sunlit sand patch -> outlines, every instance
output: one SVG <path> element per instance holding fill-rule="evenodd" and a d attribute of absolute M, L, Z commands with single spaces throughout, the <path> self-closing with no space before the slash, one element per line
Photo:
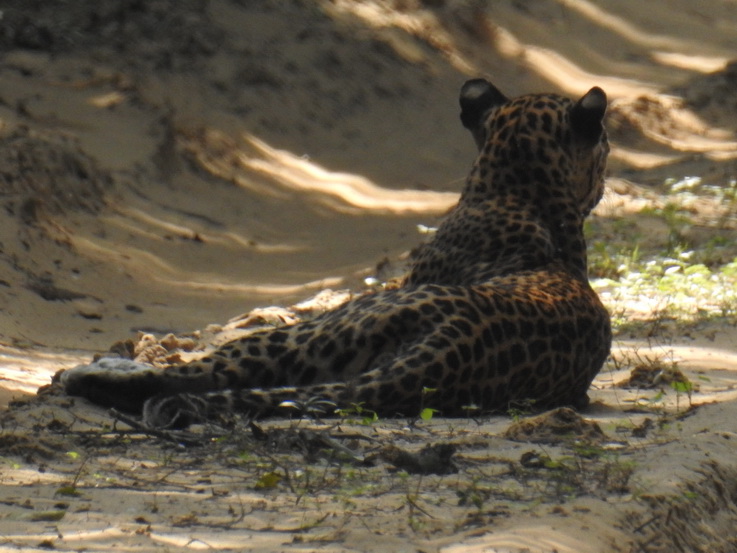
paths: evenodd
<path fill-rule="evenodd" d="M 589 550 L 591 543 L 590 539 L 585 541 L 568 531 L 562 531 L 556 528 L 554 524 L 539 523 L 535 525 L 520 525 L 512 530 L 491 530 L 484 536 L 469 539 L 460 543 L 441 548 L 439 553 L 524 553 L 533 551 L 543 553 L 578 553 Z M 602 520 L 601 525 L 607 524 Z"/>
<path fill-rule="evenodd" d="M 244 140 L 256 150 L 255 157 L 242 151 L 237 157 L 244 168 L 263 174 L 276 181 L 287 189 L 314 192 L 324 195 L 324 201 L 330 203 L 337 211 L 346 211 L 439 214 L 444 212 L 457 202 L 458 197 L 457 193 L 410 190 L 393 190 L 380 187 L 368 179 L 359 175 L 330 171 L 307 159 L 295 155 L 290 152 L 273 148 L 255 136 L 245 135 Z"/>
<path fill-rule="evenodd" d="M 112 227 L 117 227 L 132 235 L 161 243 L 166 243 L 172 235 L 187 239 L 195 239 L 204 241 L 210 244 L 218 244 L 226 247 L 245 248 L 251 251 L 267 254 L 288 254 L 303 251 L 304 247 L 296 244 L 276 243 L 272 244 L 266 243 L 261 240 L 257 241 L 229 230 L 215 231 L 210 229 L 194 228 L 165 220 L 159 211 L 155 216 L 137 208 L 116 205 L 114 214 L 100 216 L 99 219 L 104 221 Z"/>
<path fill-rule="evenodd" d="M 500 27 L 496 27 L 494 35 L 495 45 L 499 52 L 508 57 L 522 59 L 526 65 L 562 90 L 573 95 L 579 95 L 584 91 L 595 85 L 604 89 L 610 98 L 619 97 L 628 97 L 657 94 L 658 87 L 652 84 L 641 82 L 631 79 L 594 74 L 586 71 L 569 59 L 550 49 L 523 43 L 509 31 Z"/>
<path fill-rule="evenodd" d="M 267 197 L 287 198 L 296 194 L 309 195 L 309 201 L 318 203 L 340 213 L 353 214 L 388 214 L 397 215 L 416 214 L 439 215 L 445 212 L 457 202 L 458 193 L 428 191 L 411 189 L 395 190 L 382 187 L 360 175 L 331 171 L 308 159 L 285 150 L 276 149 L 254 135 L 244 134 L 240 143 L 222 133 L 209 129 L 202 132 L 188 136 L 184 146 L 203 168 L 220 178 Z"/>
<path fill-rule="evenodd" d="M 337 286 L 343 283 L 343 277 L 327 277 L 319 280 L 298 284 L 280 284 L 272 283 L 250 284 L 240 281 L 223 281 L 223 276 L 217 273 L 186 271 L 175 267 L 161 257 L 143 249 L 119 244 L 108 244 L 84 237 L 75 236 L 71 239 L 75 247 L 83 254 L 93 258 L 115 259 L 125 271 L 140 278 L 154 281 L 171 288 L 176 288 L 184 293 L 205 294 L 225 291 L 246 297 L 251 296 L 306 295 L 315 291 Z"/>
<path fill-rule="evenodd" d="M 712 73 L 724 69 L 730 59 L 726 57 L 715 57 L 695 55 L 689 55 L 684 53 L 655 51 L 651 53 L 651 57 L 656 61 L 664 65 L 668 65 L 674 67 L 702 73 Z"/>
<path fill-rule="evenodd" d="M 94 106 L 103 109 L 110 109 L 126 101 L 126 96 L 118 91 L 113 91 L 113 92 L 97 95 L 89 99 L 89 103 Z"/>
<path fill-rule="evenodd" d="M 149 534 L 152 541 L 180 549 L 197 551 L 202 550 L 210 551 L 217 550 L 237 550 L 247 543 L 252 545 L 256 540 L 260 548 L 273 548 L 274 551 L 278 551 L 285 541 L 284 534 L 278 530 L 271 532 L 264 530 L 257 530 L 258 538 L 254 541 L 254 530 L 249 530 L 212 531 L 184 532 L 177 534 L 170 531 L 164 532 L 155 530 Z"/>
<path fill-rule="evenodd" d="M 456 46 L 453 38 L 437 20 L 434 14 L 428 10 L 412 10 L 404 11 L 395 9 L 390 3 L 372 2 L 357 2 L 353 0 L 337 0 L 329 4 L 329 10 L 333 10 L 337 14 L 349 14 L 360 19 L 367 25 L 376 29 L 396 28 L 401 29 L 411 35 L 418 37 L 443 53 L 454 67 L 463 73 L 470 74 L 478 72 L 472 63 L 464 57 Z M 409 50 L 405 42 L 399 42 L 392 35 L 388 35 L 383 38 L 401 56 L 417 64 L 421 55 L 414 47 Z"/>
<path fill-rule="evenodd" d="M 263 296 L 267 297 L 282 296 L 295 296 L 304 295 L 328 288 L 341 286 L 344 282 L 343 277 L 327 277 L 323 279 L 296 285 L 268 283 L 254 285 L 220 282 L 207 282 L 204 278 L 200 280 L 185 280 L 157 279 L 163 284 L 194 293 L 207 293 L 225 291 L 245 296 Z"/>
<path fill-rule="evenodd" d="M 177 274 L 178 269 L 160 257 L 148 251 L 136 247 L 123 244 L 110 243 L 90 237 L 76 235 L 71 237 L 71 242 L 79 252 L 94 259 L 109 260 L 114 259 L 125 271 L 140 272 L 149 276 L 165 274 Z"/>
<path fill-rule="evenodd" d="M 593 214 L 599 217 L 614 218 L 641 213 L 643 209 L 652 207 L 657 198 L 650 192 L 642 187 L 623 179 L 611 178 L 606 181 L 606 187 L 603 198 L 593 210 Z M 589 238 L 593 242 L 597 241 L 596 235 Z"/>
<path fill-rule="evenodd" d="M 648 169 L 668 164 L 680 159 L 682 156 L 670 154 L 664 154 L 649 152 L 638 151 L 633 149 L 617 145 L 611 145 L 610 158 L 616 160 L 623 162 L 629 166 L 641 169 Z"/>
<path fill-rule="evenodd" d="M 120 206 L 116 208 L 116 212 L 124 217 L 122 218 L 107 216 L 103 218 L 112 225 L 117 226 L 132 234 L 139 235 L 151 240 L 164 241 L 167 235 L 171 235 L 185 237 L 192 237 L 198 234 L 196 230 L 179 224 L 167 221 L 158 214 L 154 216 L 137 208 L 128 206 Z"/>
<path fill-rule="evenodd" d="M 305 247 L 297 244 L 275 243 L 265 243 L 261 240 L 257 241 L 243 236 L 234 232 L 227 231 L 219 234 L 206 234 L 206 238 L 210 243 L 231 244 L 244 248 L 248 248 L 259 253 L 270 254 L 286 254 L 297 253 L 305 250 Z"/>
<path fill-rule="evenodd" d="M 656 96 L 643 96 L 630 100 L 617 100 L 612 106 L 615 116 L 637 126 L 637 130 L 647 138 L 681 152 L 693 152 L 737 156 L 737 142 L 733 131 L 711 126 L 687 107 L 681 98 L 661 94 Z"/>
<path fill-rule="evenodd" d="M 703 45 L 684 38 L 660 35 L 642 29 L 635 24 L 623 18 L 613 14 L 587 0 L 558 0 L 567 8 L 575 10 L 598 26 L 611 30 L 628 41 L 646 48 L 656 50 L 670 50 L 675 52 L 668 53 L 655 52 L 667 60 L 668 56 L 672 56 L 670 65 L 692 69 L 696 62 L 700 60 L 699 70 L 706 72 L 717 70 L 729 60 L 723 57 L 689 56 L 679 53 L 692 51 Z M 690 66 L 675 63 L 679 58 L 683 64 L 686 58 L 691 58 Z"/>
<path fill-rule="evenodd" d="M 59 485 L 63 483 L 68 479 L 67 475 L 52 471 L 43 472 L 31 467 L 27 468 L 18 468 L 7 474 L 2 474 L 2 484 L 11 488 L 18 486 L 19 487 L 29 486 L 31 484 L 52 484 Z"/>
<path fill-rule="evenodd" d="M 57 351 L 34 349 L 22 349 L 0 344 L 0 409 L 4 408 L 13 397 L 23 394 L 34 394 L 40 386 L 48 384 L 51 376 L 60 369 L 80 363 L 89 356 L 89 352 Z"/>

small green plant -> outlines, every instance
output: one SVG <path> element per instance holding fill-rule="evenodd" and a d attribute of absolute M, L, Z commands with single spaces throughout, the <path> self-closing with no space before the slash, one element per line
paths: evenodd
<path fill-rule="evenodd" d="M 358 424 L 369 426 L 379 421 L 379 417 L 376 412 L 363 406 L 363 403 L 352 403 L 349 407 L 335 410 L 337 415 L 347 420 L 345 421 L 354 423 L 357 421 L 353 418 L 358 417 Z"/>
<path fill-rule="evenodd" d="M 275 471 L 271 471 L 264 473 L 259 477 L 254 486 L 255 489 L 260 490 L 267 490 L 275 488 L 283 479 L 283 475 L 282 475 Z"/>
<path fill-rule="evenodd" d="M 468 486 L 461 489 L 456 489 L 456 495 L 458 499 L 458 505 L 461 506 L 471 505 L 480 511 L 491 495 L 492 491 L 489 487 L 482 484 L 480 478 L 473 478 L 468 484 Z"/>
<path fill-rule="evenodd" d="M 515 404 L 510 406 L 507 411 L 508 416 L 515 422 L 517 422 L 523 418 L 531 415 L 534 411 L 534 405 L 535 401 L 530 399 L 525 400 L 516 402 Z"/>
<path fill-rule="evenodd" d="M 59 488 L 55 491 L 55 495 L 58 495 L 70 497 L 78 497 L 82 495 L 76 487 L 72 485 L 67 486 L 63 486 Z"/>
<path fill-rule="evenodd" d="M 675 379 L 669 383 L 670 385 L 676 393 L 676 411 L 680 411 L 680 397 L 685 394 L 688 399 L 689 405 L 691 405 L 692 394 L 694 387 L 692 383 L 684 375 L 683 379 Z"/>
<path fill-rule="evenodd" d="M 21 464 L 13 460 L 5 458 L 0 458 L 4 464 L 6 464 L 10 466 L 10 468 L 16 470 L 21 468 L 22 466 Z"/>
<path fill-rule="evenodd" d="M 80 464 L 71 483 L 60 487 L 55 492 L 55 494 L 70 497 L 78 497 L 82 495 L 77 486 L 81 478 L 88 460 L 87 458 L 84 458 Z M 75 461 L 81 457 L 78 452 L 71 451 L 67 452 L 67 456 L 71 459 Z"/>
<path fill-rule="evenodd" d="M 422 530 L 426 524 L 425 519 L 428 518 L 434 518 L 420 504 L 420 495 L 423 479 L 421 475 L 417 480 L 417 484 L 414 490 L 408 491 L 405 495 L 405 499 L 408 510 L 408 525 L 413 531 L 417 532 Z"/>
<path fill-rule="evenodd" d="M 420 412 L 420 418 L 424 421 L 428 421 L 432 420 L 433 416 L 438 412 L 436 409 L 429 408 L 425 407 L 427 408 L 423 408 Z"/>

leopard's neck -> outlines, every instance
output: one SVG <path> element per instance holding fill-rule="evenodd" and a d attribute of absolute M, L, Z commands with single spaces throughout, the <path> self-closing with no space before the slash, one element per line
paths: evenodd
<path fill-rule="evenodd" d="M 507 170 L 498 175 L 477 166 L 471 173 L 461 197 L 458 208 L 467 209 L 477 206 L 484 206 L 485 211 L 505 213 L 505 221 L 496 226 L 499 233 L 498 239 L 501 243 L 510 238 L 506 230 L 517 220 L 539 226 L 541 234 L 545 234 L 548 244 L 538 246 L 541 259 L 545 257 L 560 262 L 570 273 L 583 280 L 587 280 L 587 249 L 583 231 L 584 215 L 577 209 L 574 198 L 565 194 L 571 188 L 566 182 L 554 182 L 544 171 L 523 171 L 518 175 Z M 482 256 L 493 256 L 496 252 L 480 252 Z M 510 264 L 510 260 L 496 259 L 501 264 Z M 524 251 L 510 253 L 524 255 Z"/>

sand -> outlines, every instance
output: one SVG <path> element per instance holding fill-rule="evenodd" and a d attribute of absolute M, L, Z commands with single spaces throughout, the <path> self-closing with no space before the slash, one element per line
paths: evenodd
<path fill-rule="evenodd" d="M 657 188 L 667 178 L 701 175 L 702 182 L 723 185 L 737 176 L 737 103 L 734 99 L 737 3 L 725 0 L 659 2 L 561 0 L 556 2 L 346 1 L 287 2 L 82 0 L 50 6 L 40 0 L 7 1 L 0 19 L 0 203 L 0 403 L 22 400 L 1 416 L 0 547 L 19 550 L 198 549 L 273 551 L 671 551 L 734 551 L 735 546 L 736 331 L 730 323 L 650 336 L 618 335 L 614 359 L 596 380 L 586 418 L 598 422 L 606 436 L 593 462 L 571 443 L 548 445 L 504 438 L 509 417 L 456 421 L 380 421 L 368 427 L 345 424 L 331 433 L 364 433 L 381 448 L 394 443 L 415 450 L 430 442 L 453 442 L 458 475 L 397 477 L 384 460 L 337 475 L 333 466 L 289 452 L 259 452 L 276 457 L 270 469 L 249 461 L 239 466 L 237 449 L 170 447 L 156 440 L 95 432 L 113 419 L 84 402 L 34 394 L 54 374 L 139 333 L 186 334 L 237 318 L 259 306 L 294 304 L 324 289 L 361 290 L 366 276 L 385 278 L 400 271 L 403 257 L 455 200 L 476 151 L 458 119 L 457 94 L 463 80 L 483 74 L 509 95 L 550 90 L 578 96 L 597 84 L 610 96 L 610 190 L 594 216 L 598 223 L 644 225 L 639 209 L 660 201 Z M 661 403 L 647 403 L 648 392 L 620 388 L 636 364 L 632 351 L 672 360 L 699 388 L 690 399 L 670 391 Z M 551 477 L 520 469 L 521 455 L 529 450 L 564 462 Z M 297 471 L 294 484 L 254 489 L 264 473 Z M 269 422 L 279 432 L 303 426 L 323 431 L 326 424 Z M 222 335 L 218 326 L 195 335 L 203 346 Z M 324 475 L 324 486 L 303 485 L 307 473 Z M 59 487 L 73 483 L 82 496 L 59 496 Z M 694 213 L 708 222 L 715 206 L 699 206 Z M 733 236 L 704 224 L 700 236 Z M 370 455 L 367 438 L 351 446 Z M 629 473 L 618 489 L 616 472 Z"/>

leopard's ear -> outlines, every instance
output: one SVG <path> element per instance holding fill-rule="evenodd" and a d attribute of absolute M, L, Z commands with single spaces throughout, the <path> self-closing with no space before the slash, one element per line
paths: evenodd
<path fill-rule="evenodd" d="M 607 107 L 607 98 L 605 93 L 600 87 L 592 87 L 571 109 L 570 119 L 572 128 L 577 139 L 588 145 L 592 146 L 599 141 L 603 132 L 603 120 Z"/>
<path fill-rule="evenodd" d="M 462 86 L 459 100 L 461 108 L 460 118 L 464 127 L 470 130 L 479 149 L 483 147 L 485 140 L 483 126 L 485 115 L 491 108 L 509 101 L 497 88 L 485 79 L 473 79 L 468 81 Z"/>

